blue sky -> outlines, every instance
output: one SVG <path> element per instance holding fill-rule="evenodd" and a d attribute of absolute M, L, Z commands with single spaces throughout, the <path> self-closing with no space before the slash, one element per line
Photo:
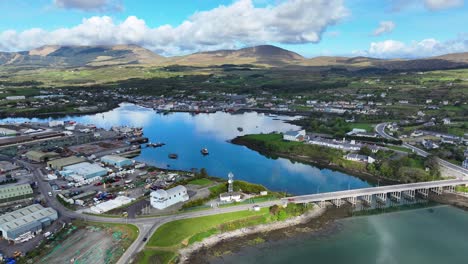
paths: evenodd
<path fill-rule="evenodd" d="M 7 51 L 25 50 L 48 44 L 81 45 L 137 44 L 167 56 L 225 48 L 236 48 L 261 44 L 272 44 L 295 51 L 307 57 L 326 55 L 356 56 L 360 55 L 386 58 L 405 57 L 421 57 L 468 51 L 468 5 L 462 0 L 271 0 L 183 0 L 172 1 L 152 0 L 125 1 L 115 0 L 15 0 L 0 0 L 2 19 L 0 23 L 0 50 Z"/>

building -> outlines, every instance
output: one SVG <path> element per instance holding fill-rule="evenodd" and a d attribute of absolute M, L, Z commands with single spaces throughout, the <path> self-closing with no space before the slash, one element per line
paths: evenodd
<path fill-rule="evenodd" d="M 375 162 L 375 159 L 369 156 L 357 154 L 347 154 L 345 157 L 345 159 L 353 161 L 364 162 L 370 163 L 371 164 Z"/>
<path fill-rule="evenodd" d="M 34 204 L 0 216 L 0 235 L 5 239 L 17 242 L 21 242 L 22 239 L 26 239 L 34 236 L 41 232 L 43 228 L 49 225 L 58 218 L 57 211 L 51 208 L 45 208 L 38 204 Z"/>
<path fill-rule="evenodd" d="M 351 132 L 346 133 L 346 135 L 351 136 L 363 137 L 367 137 L 376 138 L 378 135 L 375 133 L 368 133 L 365 129 L 353 128 Z"/>
<path fill-rule="evenodd" d="M 283 140 L 292 141 L 303 141 L 305 140 L 306 132 L 305 130 L 299 130 L 297 131 L 289 131 L 283 134 Z"/>
<path fill-rule="evenodd" d="M 430 150 L 431 149 L 438 149 L 439 147 L 438 145 L 431 140 L 427 140 L 425 138 L 422 142 L 423 147 Z"/>
<path fill-rule="evenodd" d="M 92 164 L 88 162 L 82 162 L 76 164 L 63 167 L 63 171 L 68 172 L 67 174 L 70 175 L 74 174 L 82 177 L 85 179 L 89 179 L 93 178 L 107 175 L 107 170 L 104 168 L 96 164 Z"/>
<path fill-rule="evenodd" d="M 52 159 L 57 158 L 60 156 L 58 153 L 52 152 L 47 152 L 37 151 L 31 150 L 33 151 L 28 151 L 25 155 L 27 159 L 32 161 L 39 162 L 47 162 L 47 161 Z"/>
<path fill-rule="evenodd" d="M 219 196 L 221 202 L 230 202 L 234 201 L 237 202 L 241 201 L 241 193 L 239 192 L 228 192 L 220 194 L 220 198 Z"/>
<path fill-rule="evenodd" d="M 18 100 L 24 100 L 27 98 L 24 96 L 8 96 L 4 99 L 9 100 L 13 100 L 11 101 Z"/>
<path fill-rule="evenodd" d="M 0 188 L 0 203 L 6 203 L 22 199 L 29 198 L 33 196 L 33 191 L 30 185 L 28 184 L 20 184 L 22 185 L 9 186 Z"/>
<path fill-rule="evenodd" d="M 105 201 L 107 202 L 100 203 L 95 206 L 93 206 L 89 209 L 94 213 L 101 214 L 130 203 L 131 202 L 135 199 L 124 196 L 119 196 L 115 198 L 116 199 Z"/>
<path fill-rule="evenodd" d="M 462 167 L 466 169 L 468 169 L 468 159 L 465 159 L 462 163 Z"/>
<path fill-rule="evenodd" d="M 444 125 L 450 125 L 451 123 L 451 119 L 449 118 L 443 118 L 442 121 Z"/>
<path fill-rule="evenodd" d="M 309 144 L 323 146 L 331 148 L 338 149 L 346 151 L 359 151 L 361 148 L 361 144 L 357 144 L 354 140 L 349 141 L 351 142 L 346 142 L 345 140 L 341 141 L 326 139 L 319 137 L 314 137 L 316 138 L 311 138 L 308 142 Z"/>
<path fill-rule="evenodd" d="M 8 161 L 0 161 L 0 174 L 5 173 L 7 173 L 13 171 L 20 168 L 15 164 Z"/>
<path fill-rule="evenodd" d="M 16 130 L 8 129 L 9 128 L 0 127 L 0 136 L 15 136 L 19 133 Z"/>
<path fill-rule="evenodd" d="M 127 166 L 131 166 L 133 164 L 132 160 L 120 156 L 114 155 L 106 155 L 101 158 L 101 162 L 105 163 L 106 164 L 112 165 L 119 168 Z"/>
<path fill-rule="evenodd" d="M 184 186 L 180 185 L 173 188 L 166 190 L 162 190 L 162 189 L 155 191 L 151 192 L 150 196 L 150 200 L 151 206 L 157 209 L 164 209 L 170 206 L 180 202 L 184 202 L 190 199 L 188 195 L 187 190 Z"/>
<path fill-rule="evenodd" d="M 79 163 L 86 161 L 86 159 L 82 157 L 70 156 L 70 157 L 52 160 L 47 162 L 47 166 L 53 169 L 57 170 L 61 170 L 66 166 L 67 166 Z"/>

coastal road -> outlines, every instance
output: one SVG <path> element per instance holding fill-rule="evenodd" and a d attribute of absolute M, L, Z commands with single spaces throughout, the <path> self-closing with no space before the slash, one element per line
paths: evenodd
<path fill-rule="evenodd" d="M 457 178 L 464 179 L 468 178 L 468 170 L 460 166 L 451 163 L 442 159 L 438 158 L 439 164 L 440 165 L 446 168 L 454 171 L 461 175 Z M 385 129 L 388 124 L 389 123 L 381 123 L 377 125 L 376 124 L 375 130 L 378 134 L 384 138 L 392 140 L 398 140 L 398 139 L 391 136 L 385 132 Z M 411 150 L 416 154 L 421 156 L 426 157 L 430 155 L 431 154 L 421 149 L 409 144 L 405 143 L 401 145 Z"/>

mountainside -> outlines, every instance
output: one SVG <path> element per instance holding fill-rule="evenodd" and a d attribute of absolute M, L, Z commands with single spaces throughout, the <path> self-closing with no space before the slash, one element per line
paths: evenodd
<path fill-rule="evenodd" d="M 305 59 L 302 56 L 296 53 L 277 47 L 269 45 L 263 45 L 259 46 L 251 47 L 237 50 L 222 50 L 205 52 L 201 52 L 185 56 L 174 58 L 170 60 L 170 63 L 185 65 L 209 65 L 232 64 L 259 64 L 271 66 L 276 66 L 299 63 Z"/>
<path fill-rule="evenodd" d="M 389 70 L 426 70 L 447 69 L 463 67 L 468 67 L 468 53 L 449 54 L 435 57 L 410 60 L 398 59 L 388 60 L 365 57 L 340 57 L 324 56 L 307 59 L 296 53 L 277 47 L 269 45 L 264 45 L 233 50 L 222 50 L 196 53 L 184 56 L 171 57 L 167 58 L 156 54 L 149 50 L 136 45 L 92 46 L 68 46 L 48 45 L 33 50 L 20 52 L 0 52 L 0 66 L 35 68 L 62 68 L 85 67 L 95 67 L 121 65 L 162 65 L 207 66 L 229 64 L 250 64 L 271 67 L 296 66 L 319 67 L 339 67 L 351 70 L 367 68 Z"/>
<path fill-rule="evenodd" d="M 48 45 L 29 51 L 8 53 L 4 52 L 0 53 L 0 65 L 9 66 L 42 67 L 73 67 L 96 66 L 123 65 L 130 64 L 149 64 L 162 62 L 165 58 L 137 45 L 94 46 L 68 46 Z"/>

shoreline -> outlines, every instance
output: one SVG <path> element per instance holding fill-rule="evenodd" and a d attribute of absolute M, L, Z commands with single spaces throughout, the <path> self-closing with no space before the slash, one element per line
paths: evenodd
<path fill-rule="evenodd" d="M 204 241 L 197 242 L 185 248 L 183 248 L 178 251 L 179 255 L 179 263 L 198 263 L 194 258 L 196 259 L 198 254 L 201 252 L 215 248 L 217 245 L 226 241 L 241 239 L 253 235 L 257 235 L 262 233 L 266 233 L 278 230 L 304 225 L 326 214 L 327 208 L 321 208 L 317 207 L 312 210 L 302 215 L 291 218 L 284 221 L 265 224 L 242 228 L 236 230 L 214 235 L 203 240 Z"/>
<path fill-rule="evenodd" d="M 278 157 L 287 159 L 294 162 L 299 162 L 314 166 L 320 169 L 329 169 L 334 170 L 345 173 L 371 183 L 375 184 L 379 183 L 385 185 L 401 184 L 401 182 L 381 177 L 376 176 L 368 173 L 356 170 L 348 169 L 341 167 L 324 160 L 316 160 L 303 156 L 294 155 L 290 155 L 282 153 L 272 152 L 266 150 L 238 137 L 237 137 L 229 141 L 233 144 L 237 145 L 244 146 L 265 156 L 269 158 L 276 158 Z"/>

